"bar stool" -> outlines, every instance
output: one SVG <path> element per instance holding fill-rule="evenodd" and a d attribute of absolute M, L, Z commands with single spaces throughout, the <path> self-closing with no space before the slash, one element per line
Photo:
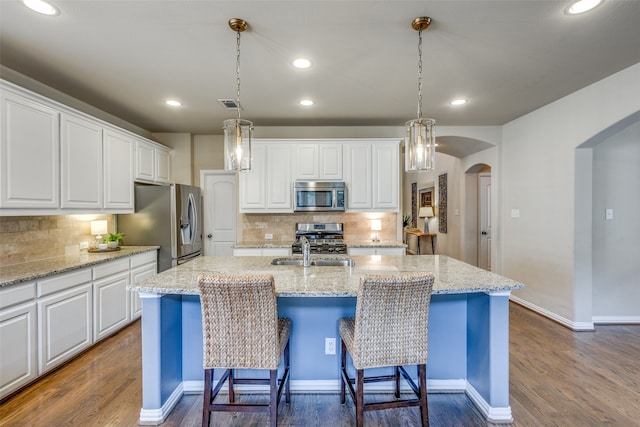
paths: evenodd
<path fill-rule="evenodd" d="M 356 426 L 362 427 L 364 423 L 364 412 L 368 411 L 415 406 L 420 406 L 422 426 L 429 426 L 427 395 L 426 372 L 428 341 L 428 316 L 434 276 L 426 273 L 405 273 L 389 275 L 366 275 L 361 278 L 358 290 L 355 318 L 341 318 L 339 322 L 339 330 L 341 341 L 341 380 L 340 402 L 345 404 L 345 386 L 347 387 L 356 407 Z M 376 403 L 364 403 L 364 382 L 395 381 L 394 393 L 396 400 Z M 405 378 L 415 394 L 416 398 L 400 400 L 400 374 Z M 379 367 L 394 367 L 394 373 L 390 375 L 371 377 L 364 377 L 364 370 Z M 403 366 L 417 365 L 419 383 L 417 387 Z M 353 365 L 356 370 L 357 379 L 349 377 L 346 366 L 347 352 L 351 355 Z"/>
<path fill-rule="evenodd" d="M 232 412 L 268 412 L 270 416 L 270 426 L 277 426 L 277 409 L 283 389 L 285 390 L 285 402 L 290 403 L 289 366 L 289 340 L 291 325 L 290 319 L 278 318 L 274 279 L 271 275 L 235 276 L 221 276 L 202 273 L 198 278 L 202 313 L 203 339 L 203 363 L 205 382 L 202 426 L 209 426 L 212 411 Z M 248 404 L 235 402 L 234 384 L 270 384 L 269 404 Z M 270 374 L 268 379 L 249 378 L 235 378 L 233 369 L 260 369 L 269 370 Z M 228 381 L 229 403 L 213 403 L 225 380 Z M 213 388 L 214 369 L 224 369 L 224 373 Z M 281 378 L 277 380 L 277 370 L 282 356 L 284 356 L 284 370 Z"/>

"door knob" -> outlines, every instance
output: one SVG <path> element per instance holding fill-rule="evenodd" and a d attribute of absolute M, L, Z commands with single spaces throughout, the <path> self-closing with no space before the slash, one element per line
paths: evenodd
<path fill-rule="evenodd" d="M 483 235 L 487 235 L 487 232 L 486 231 L 482 231 L 481 234 Z"/>
<path fill-rule="evenodd" d="M 210 239 L 213 237 L 211 233 L 210 233 L 206 236 Z"/>

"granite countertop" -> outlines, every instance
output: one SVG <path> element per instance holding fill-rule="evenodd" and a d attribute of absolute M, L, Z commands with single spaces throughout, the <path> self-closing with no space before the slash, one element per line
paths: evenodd
<path fill-rule="evenodd" d="M 401 242 L 391 241 L 374 242 L 370 240 L 345 240 L 347 247 L 372 248 L 405 248 L 407 245 Z M 235 244 L 233 247 L 238 249 L 247 248 L 291 248 L 293 242 L 289 242 L 267 243 L 263 241 L 259 241 L 257 242 L 244 242 Z"/>
<path fill-rule="evenodd" d="M 84 252 L 80 252 L 76 255 L 72 255 L 53 257 L 39 260 L 0 266 L 0 287 L 33 280 L 52 275 L 98 264 L 140 253 L 159 249 L 159 246 L 122 246 L 120 251 L 94 253 Z"/>
<path fill-rule="evenodd" d="M 197 277 L 201 273 L 228 274 L 273 274 L 276 285 L 276 293 L 281 297 L 356 297 L 360 277 L 365 274 L 409 272 L 433 272 L 435 277 L 433 294 L 448 294 L 509 291 L 522 288 L 523 284 L 443 255 L 423 255 L 419 256 L 350 256 L 355 262 L 355 267 L 339 267 L 315 266 L 304 268 L 300 266 L 271 266 L 272 257 L 200 257 L 191 262 L 178 266 L 130 286 L 130 290 L 159 294 L 176 294 L 199 295 Z M 312 258 L 344 258 L 344 257 L 313 255 Z"/>
<path fill-rule="evenodd" d="M 286 242 L 268 243 L 264 241 L 258 242 L 247 242 L 237 243 L 233 245 L 233 248 L 241 249 L 244 248 L 291 248 L 293 242 Z"/>
<path fill-rule="evenodd" d="M 344 240 L 348 248 L 405 248 L 408 246 L 402 242 L 392 241 L 382 241 L 376 242 L 369 240 Z"/>

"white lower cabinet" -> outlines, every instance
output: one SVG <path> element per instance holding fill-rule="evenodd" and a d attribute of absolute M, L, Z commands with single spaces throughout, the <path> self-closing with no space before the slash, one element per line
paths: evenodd
<path fill-rule="evenodd" d="M 283 247 L 278 248 L 233 248 L 233 256 L 291 256 L 291 248 Z"/>
<path fill-rule="evenodd" d="M 28 283 L 19 288 L 0 289 L 0 399 L 36 378 L 38 374 L 37 357 L 37 323 L 35 295 L 35 283 Z"/>
<path fill-rule="evenodd" d="M 364 247 L 358 247 L 354 248 L 348 248 L 347 250 L 349 255 L 357 256 L 358 255 L 405 255 L 406 251 L 404 247 L 388 247 L 384 248 Z"/>
<path fill-rule="evenodd" d="M 157 268 L 157 251 L 149 251 L 99 264 L 92 268 L 88 267 L 46 277 L 37 281 L 16 284 L 0 288 L 0 400 L 8 395 L 76 355 L 99 340 L 125 326 L 142 314 L 139 297 L 127 289 L 128 285 L 156 274 Z"/>
<path fill-rule="evenodd" d="M 132 256 L 130 262 L 130 284 L 134 284 L 157 274 L 157 255 L 155 251 L 153 252 L 148 252 Z M 138 291 L 129 291 L 130 307 L 130 320 L 134 320 L 140 317 L 142 313 L 142 306 Z"/>
<path fill-rule="evenodd" d="M 83 269 L 76 272 L 58 275 L 46 280 L 38 282 L 38 297 L 37 304 L 38 326 L 38 347 L 39 375 L 62 363 L 74 355 L 93 344 L 92 298 L 91 269 Z"/>
<path fill-rule="evenodd" d="M 128 324 L 130 319 L 129 298 L 129 294 L 127 287 L 129 284 L 129 258 L 124 259 L 103 264 L 93 268 L 93 295 L 94 341 L 97 341 L 107 336 Z"/>

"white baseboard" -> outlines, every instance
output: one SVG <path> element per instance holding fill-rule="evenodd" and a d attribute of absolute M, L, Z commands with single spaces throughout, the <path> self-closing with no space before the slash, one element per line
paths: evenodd
<path fill-rule="evenodd" d="M 594 331 L 595 327 L 593 322 L 575 322 L 569 319 L 565 318 L 532 303 L 511 294 L 510 300 L 542 315 L 566 327 L 575 331 Z"/>
<path fill-rule="evenodd" d="M 183 385 L 181 382 L 172 393 L 160 409 L 152 409 L 150 410 L 142 408 L 140 412 L 139 425 L 158 425 L 163 422 L 174 407 L 183 396 Z"/>
<path fill-rule="evenodd" d="M 427 380 L 428 393 L 466 393 L 489 422 L 499 424 L 512 422 L 511 407 L 491 407 L 469 382 L 464 379 L 454 379 L 450 380 Z M 162 423 L 184 394 L 198 394 L 203 392 L 204 386 L 204 381 L 185 381 L 176 388 L 167 401 L 160 409 L 141 409 L 140 414 L 139 425 L 158 425 Z M 291 391 L 296 394 L 311 393 L 318 393 L 337 394 L 340 389 L 340 380 L 291 380 Z M 393 392 L 393 383 L 373 383 L 366 386 L 367 392 Z M 238 385 L 237 390 L 241 392 L 268 393 L 268 386 L 256 385 Z M 401 390 L 406 392 L 411 390 L 404 380 Z M 222 387 L 220 393 L 226 393 L 226 388 Z"/>
<path fill-rule="evenodd" d="M 466 394 L 485 417 L 489 423 L 498 424 L 509 424 L 513 423 L 512 412 L 510 406 L 504 407 L 491 407 L 488 403 L 469 382 L 466 382 Z"/>
<path fill-rule="evenodd" d="M 593 316 L 593 323 L 596 324 L 640 324 L 640 316 Z"/>

